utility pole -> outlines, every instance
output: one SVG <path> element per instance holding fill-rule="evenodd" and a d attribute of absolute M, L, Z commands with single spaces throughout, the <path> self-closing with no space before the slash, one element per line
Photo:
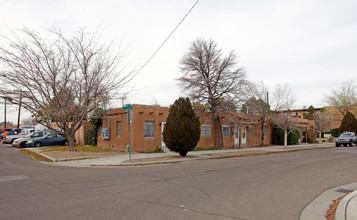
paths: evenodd
<path fill-rule="evenodd" d="M 4 112 L 4 129 L 6 129 L 6 95 L 4 98 L 5 103 Z"/>
<path fill-rule="evenodd" d="M 22 90 L 20 90 L 20 94 L 19 107 L 18 116 L 18 120 L 17 129 L 19 129 L 20 123 L 20 115 L 21 111 L 22 97 Z"/>

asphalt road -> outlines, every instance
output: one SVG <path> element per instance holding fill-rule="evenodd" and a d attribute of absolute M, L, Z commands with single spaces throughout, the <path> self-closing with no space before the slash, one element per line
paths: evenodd
<path fill-rule="evenodd" d="M 314 150 L 227 159 L 194 161 L 181 164 L 139 167 L 91 168 L 73 168 L 52 166 L 38 162 L 4 145 L 0 145 L 0 219 L 206 219 L 298 219 L 303 208 L 322 192 L 333 187 L 357 181 L 357 147 L 337 148 L 321 150 Z"/>

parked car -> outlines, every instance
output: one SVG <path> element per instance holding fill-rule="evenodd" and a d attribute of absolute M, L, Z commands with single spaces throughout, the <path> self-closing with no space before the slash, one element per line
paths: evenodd
<path fill-rule="evenodd" d="M 6 144 L 12 144 L 14 140 L 18 138 L 24 137 L 27 135 L 25 134 L 21 134 L 21 133 L 17 135 L 3 135 L 3 141 L 4 139 L 3 143 Z"/>
<path fill-rule="evenodd" d="M 68 145 L 68 141 L 63 137 L 55 133 L 50 133 L 52 134 L 48 134 L 43 137 L 38 138 L 30 140 L 26 142 L 26 147 L 39 147 L 43 146 L 60 145 Z"/>
<path fill-rule="evenodd" d="M 340 134 L 340 135 L 335 141 L 336 147 L 340 147 L 342 143 L 345 146 L 349 145 L 348 144 L 352 147 L 353 145 L 357 143 L 357 137 L 354 132 L 347 132 Z"/>
<path fill-rule="evenodd" d="M 0 129 L 1 136 L 1 140 L 3 140 L 5 135 L 4 134 L 6 130 L 7 134 L 8 135 L 13 135 L 14 134 L 14 130 L 9 128 L 5 129 Z"/>
<path fill-rule="evenodd" d="M 53 131 L 49 130 L 45 130 L 43 131 L 39 131 L 33 132 L 29 134 L 22 137 L 20 137 L 16 139 L 12 142 L 12 146 L 15 147 L 22 147 L 20 148 L 26 147 L 26 142 L 32 139 L 42 137 L 48 134 L 53 133 Z"/>

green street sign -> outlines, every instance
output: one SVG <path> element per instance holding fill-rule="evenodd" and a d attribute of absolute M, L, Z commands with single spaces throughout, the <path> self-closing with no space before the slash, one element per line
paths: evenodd
<path fill-rule="evenodd" d="M 129 104 L 126 104 L 123 108 L 123 110 L 132 110 L 133 108 L 134 107 Z"/>

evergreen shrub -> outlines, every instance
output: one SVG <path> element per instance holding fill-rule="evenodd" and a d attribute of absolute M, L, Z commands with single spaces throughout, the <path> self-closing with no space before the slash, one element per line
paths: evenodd
<path fill-rule="evenodd" d="M 343 118 L 341 125 L 339 128 L 339 134 L 343 133 L 344 132 L 353 132 L 357 133 L 357 121 L 355 117 L 351 112 L 347 111 L 344 117 Z"/>
<path fill-rule="evenodd" d="M 182 98 L 177 99 L 174 103 L 170 108 L 169 113 L 163 133 L 163 140 L 168 149 L 172 151 L 177 152 L 182 156 L 186 156 L 187 152 L 193 150 L 196 146 L 200 138 L 200 124 L 199 117 L 195 113 L 189 99 L 180 97 Z"/>
<path fill-rule="evenodd" d="M 273 127 L 272 142 L 274 144 L 280 145 L 284 145 L 284 133 L 282 129 L 277 126 L 274 125 Z M 288 138 L 287 143 L 289 145 L 295 145 L 299 143 L 300 135 L 299 131 L 298 130 L 294 130 L 288 134 Z"/>

